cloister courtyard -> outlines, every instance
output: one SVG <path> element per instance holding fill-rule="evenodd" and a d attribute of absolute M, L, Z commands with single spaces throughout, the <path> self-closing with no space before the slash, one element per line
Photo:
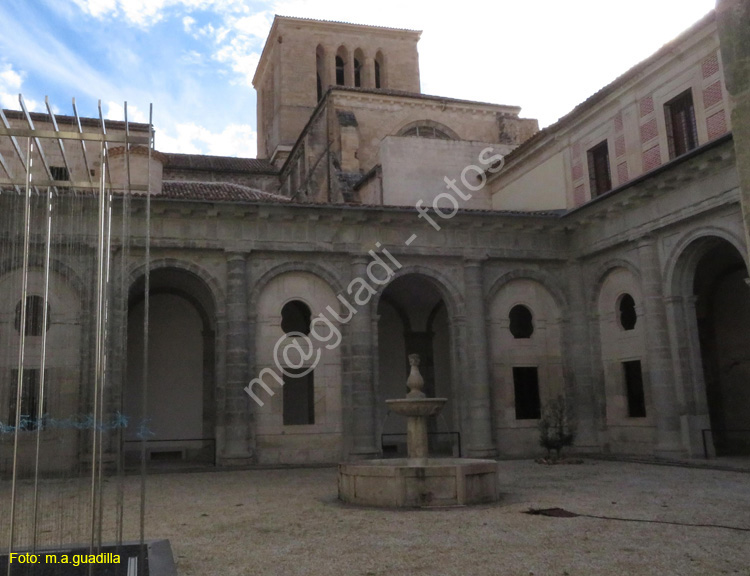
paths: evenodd
<path fill-rule="evenodd" d="M 349 507 L 338 502 L 335 467 L 154 474 L 148 477 L 147 538 L 169 538 L 180 576 L 201 575 L 285 576 L 512 575 L 526 576 L 631 575 L 750 575 L 750 468 L 741 464 L 736 471 L 585 459 L 582 464 L 549 466 L 529 460 L 503 461 L 499 466 L 501 501 L 496 505 L 430 510 L 390 510 Z M 557 517 L 527 514 L 529 510 L 559 508 L 579 516 Z M 138 477 L 126 478 L 135 494 Z M 125 507 L 135 515 L 138 506 Z"/>

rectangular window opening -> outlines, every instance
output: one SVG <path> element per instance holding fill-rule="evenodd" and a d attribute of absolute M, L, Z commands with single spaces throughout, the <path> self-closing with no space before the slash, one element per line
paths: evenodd
<path fill-rule="evenodd" d="M 513 375 L 515 399 L 515 411 L 517 420 L 530 419 L 539 419 L 541 415 L 541 411 L 538 378 L 538 367 L 513 367 Z"/>
<path fill-rule="evenodd" d="M 292 375 L 284 375 L 283 398 L 283 425 L 311 425 L 315 423 L 314 404 L 314 387 L 313 370 L 304 375 L 305 369 L 285 369 Z"/>
<path fill-rule="evenodd" d="M 23 380 L 20 407 L 21 418 L 20 425 L 20 430 L 36 430 L 39 424 L 38 418 L 39 398 L 39 387 L 40 369 L 29 369 L 25 368 L 23 371 Z M 8 425 L 15 426 L 16 420 L 16 412 L 18 407 L 17 396 L 18 369 L 11 370 L 10 394 L 10 399 L 8 417 Z M 47 396 L 45 392 L 43 411 L 43 415 L 47 413 Z"/>
<path fill-rule="evenodd" d="M 697 147 L 698 143 L 695 115 L 691 88 L 664 104 L 670 159 L 676 158 Z"/>
<path fill-rule="evenodd" d="M 590 187 L 592 197 L 598 196 L 610 191 L 612 187 L 611 178 L 611 174 L 607 141 L 605 140 L 587 151 Z"/>
<path fill-rule="evenodd" d="M 638 360 L 622 362 L 623 366 L 628 406 L 628 417 L 639 418 L 646 417 L 646 413 L 645 396 L 643 382 L 641 362 Z"/>
<path fill-rule="evenodd" d="M 60 181 L 66 181 L 70 179 L 69 172 L 67 168 L 63 166 L 50 166 L 50 172 L 53 180 Z"/>

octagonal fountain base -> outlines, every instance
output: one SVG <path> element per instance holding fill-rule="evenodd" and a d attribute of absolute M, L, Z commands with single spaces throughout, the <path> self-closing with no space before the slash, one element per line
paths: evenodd
<path fill-rule="evenodd" d="M 498 500 L 497 462 L 493 460 L 450 458 L 428 458 L 424 459 L 385 459 L 339 464 L 338 473 L 338 485 L 339 499 L 347 503 L 380 507 L 438 507 L 490 503 Z"/>

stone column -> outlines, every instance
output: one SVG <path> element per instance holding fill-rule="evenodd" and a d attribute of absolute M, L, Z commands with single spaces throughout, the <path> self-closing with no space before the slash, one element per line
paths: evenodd
<path fill-rule="evenodd" d="M 681 445 L 681 432 L 673 366 L 671 355 L 665 301 L 662 289 L 662 280 L 661 267 L 657 245 L 653 238 L 647 237 L 638 242 L 638 247 L 646 324 L 646 342 L 652 402 L 656 412 L 654 416 L 657 429 L 657 442 L 656 451 L 657 455 L 676 457 L 684 455 L 684 451 Z"/>
<path fill-rule="evenodd" d="M 363 65 L 363 87 L 368 88 L 375 88 L 375 63 L 374 58 L 367 57 Z"/>
<path fill-rule="evenodd" d="M 680 404 L 680 417 L 683 447 L 688 450 L 691 457 L 703 457 L 703 429 L 711 429 L 702 365 L 695 304 L 697 300 L 695 296 L 678 296 L 666 299 L 667 316 L 673 328 L 674 343 L 673 356 L 677 386 L 677 394 Z"/>
<path fill-rule="evenodd" d="M 717 0 L 716 8 L 718 29 L 725 83 L 731 102 L 731 122 L 737 169 L 741 188 L 741 206 L 745 228 L 746 249 L 750 252 L 750 0 Z"/>
<path fill-rule="evenodd" d="M 566 380 L 566 394 L 572 399 L 577 423 L 577 435 L 575 446 L 581 449 L 600 449 L 597 431 L 603 424 L 599 407 L 603 402 L 597 402 L 597 391 L 592 372 L 592 362 L 595 361 L 594 353 L 600 349 L 599 343 L 592 342 L 590 315 L 586 313 L 588 306 L 586 301 L 585 280 L 581 264 L 577 261 L 570 261 L 567 267 L 568 282 L 570 298 L 568 313 L 570 317 L 564 320 L 562 336 L 563 362 Z M 600 361 L 601 353 L 596 360 Z"/>
<path fill-rule="evenodd" d="M 344 65 L 345 85 L 353 87 L 354 85 L 354 52 L 349 52 L 345 61 Z"/>
<path fill-rule="evenodd" d="M 470 432 L 467 453 L 469 457 L 492 457 L 496 455 L 496 450 L 493 444 L 491 398 L 488 364 L 486 315 L 484 298 L 482 264 L 482 260 L 465 260 L 464 265 L 464 274 L 468 337 L 464 343 L 464 350 L 459 352 L 467 360 L 464 364 L 465 372 L 464 376 L 468 395 L 468 414 L 470 425 Z"/>
<path fill-rule="evenodd" d="M 248 326 L 246 262 L 246 255 L 239 253 L 227 253 L 227 340 L 226 365 L 225 410 L 224 418 L 225 434 L 222 459 L 225 464 L 244 464 L 251 458 L 248 440 L 249 421 L 248 398 L 243 389 L 249 381 L 248 366 Z"/>
<path fill-rule="evenodd" d="M 352 447 L 350 453 L 351 459 L 362 459 L 377 456 L 379 452 L 375 428 L 375 408 L 372 318 L 370 304 L 356 307 L 357 313 L 353 315 L 349 325 L 349 358 L 346 363 L 346 383 L 351 393 L 351 421 Z M 352 261 L 352 278 L 367 278 L 366 268 L 369 260 L 362 256 L 355 256 Z"/>

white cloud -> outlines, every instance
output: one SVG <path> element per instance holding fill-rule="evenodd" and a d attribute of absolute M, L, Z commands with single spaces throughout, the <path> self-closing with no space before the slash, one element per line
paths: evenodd
<path fill-rule="evenodd" d="M 109 18 L 122 16 L 130 24 L 140 27 L 147 28 L 163 19 L 166 11 L 171 8 L 175 8 L 190 12 L 196 10 L 212 10 L 219 14 L 241 14 L 248 13 L 249 9 L 242 0 L 72 0 L 83 12 L 99 19 Z"/>
<path fill-rule="evenodd" d="M 209 128 L 192 123 L 178 123 L 171 129 L 157 130 L 156 139 L 156 149 L 163 152 L 194 153 L 227 156 L 256 157 L 256 141 L 257 135 L 254 129 L 249 124 L 229 124 L 221 132 L 212 132 Z"/>
<path fill-rule="evenodd" d="M 186 33 L 190 33 L 194 24 L 195 24 L 196 20 L 190 16 L 186 16 L 182 18 L 183 27 Z"/>
<path fill-rule="evenodd" d="M 21 110 L 21 108 L 18 96 L 22 93 L 24 74 L 15 70 L 12 65 L 8 63 L 0 64 L 0 107 L 7 109 Z M 39 102 L 32 99 L 23 99 L 28 110 L 33 111 L 41 111 L 47 109 Z"/>
<path fill-rule="evenodd" d="M 124 120 L 125 116 L 124 111 L 124 104 L 113 101 L 107 101 L 104 113 L 105 119 L 120 121 Z M 148 115 L 142 111 L 136 106 L 129 103 L 127 107 L 128 113 L 128 122 L 147 123 L 148 121 Z"/>

